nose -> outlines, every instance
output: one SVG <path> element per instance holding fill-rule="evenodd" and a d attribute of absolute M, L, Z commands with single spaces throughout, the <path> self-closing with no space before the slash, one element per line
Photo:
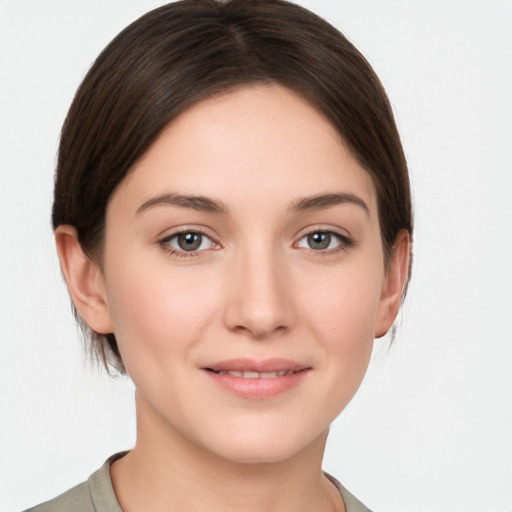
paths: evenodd
<path fill-rule="evenodd" d="M 246 255 L 241 255 L 231 262 L 228 273 L 229 277 L 228 296 L 225 307 L 224 316 L 225 324 L 230 330 L 246 334 L 255 339 L 264 339 L 289 330 L 293 325 L 295 318 L 293 304 L 293 286 L 283 258 L 279 258 L 272 250 L 260 250 Z"/>

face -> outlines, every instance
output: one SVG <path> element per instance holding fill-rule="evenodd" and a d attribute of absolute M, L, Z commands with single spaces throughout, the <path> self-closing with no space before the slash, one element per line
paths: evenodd
<path fill-rule="evenodd" d="M 158 418 L 159 429 L 195 446 L 236 462 L 275 461 L 292 457 L 326 433 L 328 426 L 353 397 L 366 371 L 374 338 L 381 326 L 386 283 L 375 190 L 370 177 L 347 150 L 335 131 L 321 115 L 296 95 L 278 86 L 249 87 L 201 102 L 173 121 L 116 190 L 108 205 L 102 274 L 107 314 L 117 338 L 122 358 L 137 390 L 139 421 Z"/>

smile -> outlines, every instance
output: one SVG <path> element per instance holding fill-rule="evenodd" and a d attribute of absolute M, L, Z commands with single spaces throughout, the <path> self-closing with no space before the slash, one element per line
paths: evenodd
<path fill-rule="evenodd" d="M 265 399 L 286 393 L 298 387 L 306 379 L 312 368 L 290 360 L 278 359 L 270 359 L 259 361 L 244 359 L 234 359 L 207 366 L 202 368 L 219 389 L 246 399 Z"/>
<path fill-rule="evenodd" d="M 293 370 L 283 370 L 268 372 L 242 371 L 236 370 L 222 370 L 218 371 L 215 371 L 216 374 L 221 375 L 233 375 L 231 376 L 247 379 L 271 379 L 281 377 L 295 373 L 297 373 Z"/>

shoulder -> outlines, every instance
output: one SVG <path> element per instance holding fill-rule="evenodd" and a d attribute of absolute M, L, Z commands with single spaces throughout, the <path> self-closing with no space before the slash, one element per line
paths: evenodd
<path fill-rule="evenodd" d="M 24 512 L 95 512 L 89 490 L 88 482 L 83 482 L 50 501 L 45 502 L 27 510 Z"/>
<path fill-rule="evenodd" d="M 26 510 L 25 512 L 122 512 L 113 489 L 109 470 L 112 462 L 126 453 L 124 452 L 115 455 L 109 458 L 102 467 L 91 475 L 88 480 L 72 488 L 53 499 Z"/>
<path fill-rule="evenodd" d="M 372 512 L 343 486 L 338 480 L 328 473 L 324 473 L 327 478 L 332 482 L 339 492 L 342 497 L 347 512 Z"/>

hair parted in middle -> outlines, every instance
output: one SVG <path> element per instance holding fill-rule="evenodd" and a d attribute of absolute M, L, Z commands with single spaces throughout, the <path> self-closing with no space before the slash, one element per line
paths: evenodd
<path fill-rule="evenodd" d="M 377 190 L 378 210 L 385 262 L 390 259 L 398 230 L 406 229 L 412 240 L 413 220 L 407 165 L 387 96 L 375 73 L 359 51 L 332 25 L 304 8 L 283 0 L 185 0 L 168 4 L 149 12 L 124 29 L 103 51 L 94 63 L 77 91 L 62 129 L 56 173 L 52 219 L 54 229 L 63 223 L 74 226 L 83 251 L 101 266 L 106 210 L 112 193 L 170 122 L 191 106 L 203 99 L 253 84 L 279 84 L 296 93 L 320 112 L 333 126 L 347 147 L 370 175 Z M 125 369 L 113 334 L 92 333 L 74 310 L 95 355 L 123 373 Z"/>

